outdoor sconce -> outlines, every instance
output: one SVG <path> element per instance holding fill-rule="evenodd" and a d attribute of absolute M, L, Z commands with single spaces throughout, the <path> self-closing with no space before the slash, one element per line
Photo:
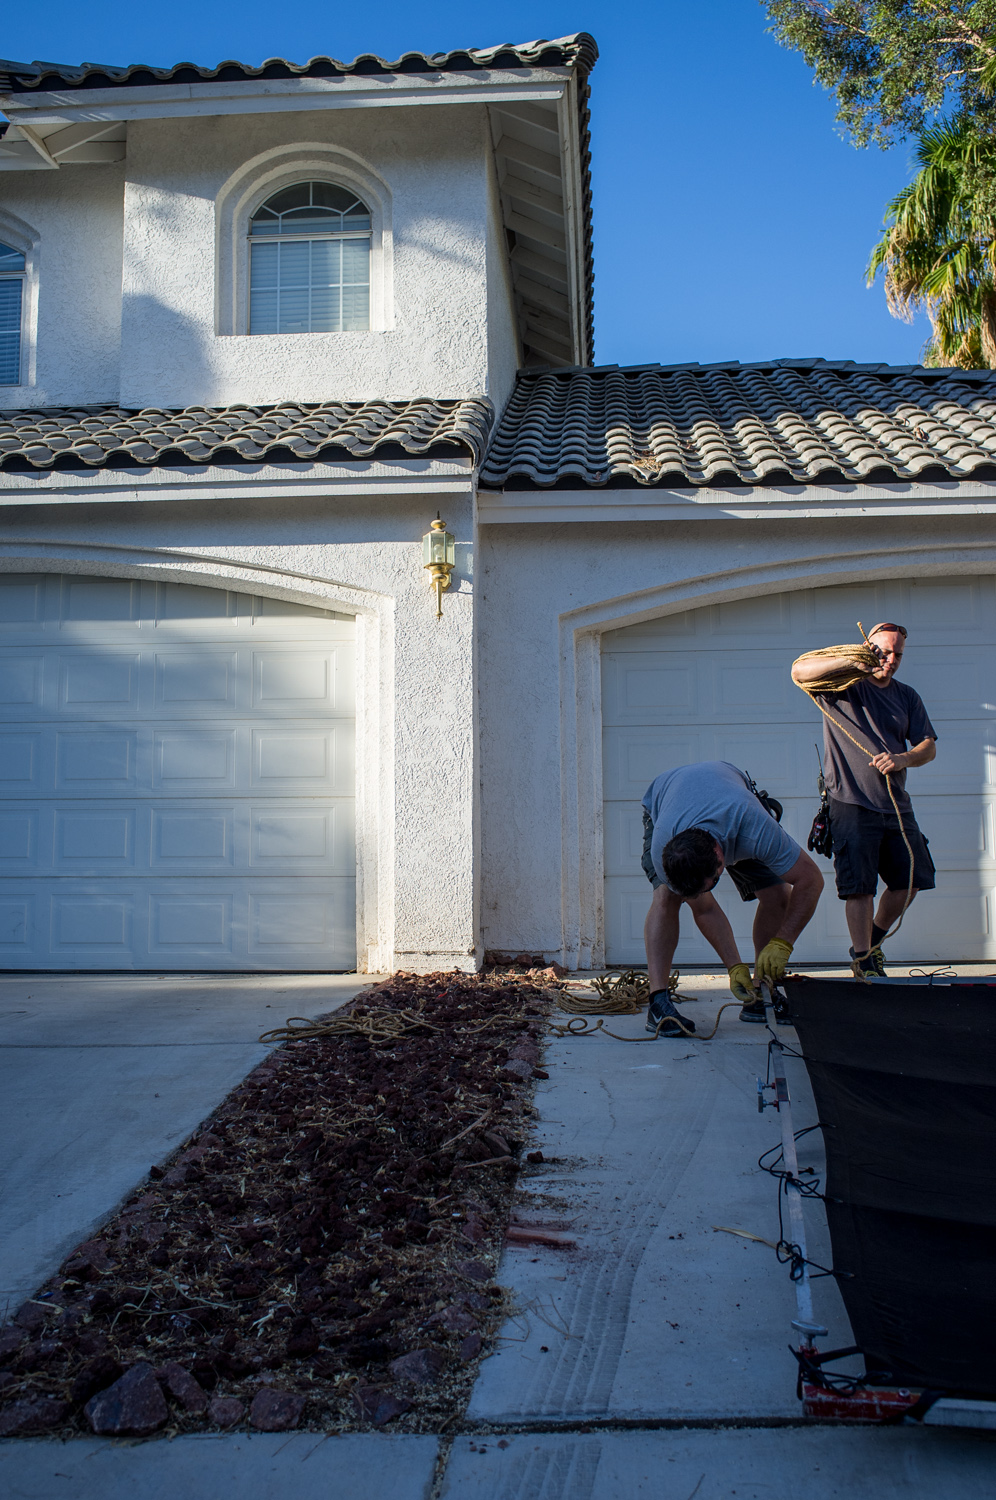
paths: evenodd
<path fill-rule="evenodd" d="M 455 565 L 455 538 L 447 530 L 437 511 L 437 517 L 431 524 L 431 530 L 423 536 L 423 565 L 429 572 L 431 584 L 435 587 L 437 607 L 437 619 L 442 617 L 441 601 L 442 591 L 449 588 L 451 575 Z"/>

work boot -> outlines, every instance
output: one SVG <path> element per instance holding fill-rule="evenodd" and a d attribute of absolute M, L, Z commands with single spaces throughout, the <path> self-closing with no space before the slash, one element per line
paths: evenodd
<path fill-rule="evenodd" d="M 695 1034 L 695 1023 L 679 1013 L 671 999 L 667 990 L 658 990 L 651 997 L 647 1015 L 646 1030 L 658 1037 L 678 1037 Z"/>
<path fill-rule="evenodd" d="M 853 977 L 863 982 L 867 982 L 887 978 L 884 962 L 884 956 L 880 945 L 876 945 L 859 958 L 852 946 L 849 950 Z"/>
<path fill-rule="evenodd" d="M 766 1020 L 765 1002 L 760 997 L 744 1004 L 739 1015 L 740 1021 L 744 1022 L 765 1024 Z"/>

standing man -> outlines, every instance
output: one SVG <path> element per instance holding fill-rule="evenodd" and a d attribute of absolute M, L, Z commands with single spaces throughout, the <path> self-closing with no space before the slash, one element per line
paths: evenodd
<path fill-rule="evenodd" d="M 697 926 L 728 970 L 732 995 L 742 1003 L 741 1021 L 765 1022 L 764 1004 L 753 988 L 748 965 L 741 962 L 732 928 L 712 892 L 726 868 L 745 901 L 759 901 L 752 932 L 756 957 L 754 983 L 777 983 L 783 976 L 795 941 L 814 913 L 824 882 L 818 867 L 765 808 L 741 771 L 728 762 L 712 761 L 675 768 L 657 777 L 643 798 L 645 839 L 642 865 L 655 891 L 644 927 L 651 997 L 646 1030 L 674 1038 L 694 1031 L 694 1024 L 678 1013 L 667 991 L 671 965 L 678 940 L 680 907 L 687 902 Z"/>
<path fill-rule="evenodd" d="M 823 692 L 812 695 L 833 717 L 824 716 L 825 776 L 830 802 L 830 821 L 838 896 L 844 901 L 854 976 L 861 979 L 886 977 L 881 943 L 904 909 L 910 882 L 910 861 L 889 792 L 890 782 L 913 855 L 912 896 L 935 887 L 935 869 L 926 842 L 917 825 L 905 786 L 907 768 L 925 765 L 935 758 L 937 736 L 919 696 L 909 685 L 893 680 L 904 653 L 907 630 L 898 624 L 881 622 L 867 636 L 880 661 L 875 669 L 844 657 L 802 658 L 792 666 L 792 679 L 802 688 L 837 669 L 851 667 L 866 677 L 841 693 Z M 876 911 L 872 911 L 879 875 L 886 883 Z M 869 752 L 861 751 L 832 720 L 844 726 Z"/>

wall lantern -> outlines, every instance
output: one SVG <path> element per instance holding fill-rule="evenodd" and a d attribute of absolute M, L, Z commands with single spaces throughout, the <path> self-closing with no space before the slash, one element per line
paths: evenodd
<path fill-rule="evenodd" d="M 455 565 L 455 538 L 447 530 L 437 511 L 437 517 L 431 524 L 431 530 L 423 536 L 423 563 L 430 575 L 430 582 L 435 587 L 437 607 L 437 619 L 442 617 L 441 601 L 442 591 L 450 587 L 450 577 Z"/>

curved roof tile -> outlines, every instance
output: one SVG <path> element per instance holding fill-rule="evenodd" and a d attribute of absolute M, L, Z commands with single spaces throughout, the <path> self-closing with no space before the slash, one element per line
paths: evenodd
<path fill-rule="evenodd" d="M 374 457 L 388 447 L 416 456 L 457 447 L 481 461 L 494 415 L 490 401 L 482 398 L 457 400 L 376 401 L 311 405 L 291 403 L 270 407 L 249 407 L 125 410 L 118 407 L 0 411 L 0 470 L 104 467 L 110 460 L 145 467 L 168 461 L 209 465 L 224 454 L 227 461 L 261 462 L 272 454 L 277 461 Z"/>
<path fill-rule="evenodd" d="M 52 89 L 138 87 L 219 80 L 227 82 L 263 78 L 283 78 L 469 71 L 578 65 L 584 72 L 591 71 L 599 54 L 593 36 L 583 32 L 553 40 L 541 39 L 521 44 L 505 43 L 485 49 L 469 48 L 434 54 L 410 52 L 391 62 L 373 54 L 361 54 L 348 63 L 328 56 L 316 56 L 301 65 L 275 56 L 256 66 L 229 59 L 210 68 L 183 61 L 165 69 L 143 64 L 120 66 L 90 63 L 70 65 L 36 61 L 30 63 L 0 60 L 0 86 L 12 93 Z"/>
<path fill-rule="evenodd" d="M 944 469 L 952 478 L 964 478 L 996 464 L 996 372 L 803 360 L 773 361 L 751 365 L 602 367 L 522 372 L 480 470 L 482 485 L 507 488 L 694 486 L 718 482 L 746 485 L 876 478 L 914 479 L 928 470 Z"/>

